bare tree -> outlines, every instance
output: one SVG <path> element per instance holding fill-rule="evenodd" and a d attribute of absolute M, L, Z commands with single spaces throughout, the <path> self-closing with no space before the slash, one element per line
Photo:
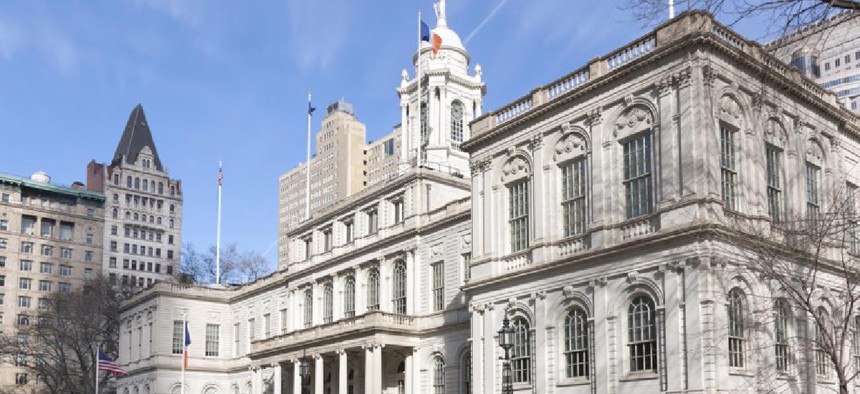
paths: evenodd
<path fill-rule="evenodd" d="M 728 338 L 749 336 L 743 345 L 733 345 L 729 339 L 729 364 L 743 364 L 742 358 L 752 358 L 747 352 L 757 355 L 756 377 L 770 385 L 769 390 L 782 391 L 773 385 L 806 384 L 811 386 L 793 388 L 802 392 L 810 391 L 817 380 L 834 381 L 839 393 L 847 394 L 860 373 L 860 253 L 858 220 L 855 209 L 855 190 L 844 189 L 837 192 L 820 207 L 810 204 L 803 215 L 786 218 L 777 223 L 759 218 L 729 214 L 716 239 L 730 262 L 720 278 L 723 292 L 727 295 L 728 317 L 726 327 L 719 328 Z M 737 288 L 738 278 L 747 278 L 749 283 L 760 282 L 760 289 L 743 295 L 744 301 L 733 300 L 732 289 Z M 798 381 L 774 379 L 779 375 L 804 377 Z"/>
<path fill-rule="evenodd" d="M 83 287 L 72 293 L 52 293 L 46 305 L 41 305 L 38 314 L 30 317 L 19 315 L 15 332 L 0 336 L 0 353 L 4 360 L 27 371 L 28 378 L 42 381 L 47 392 L 54 394 L 87 394 L 95 392 L 95 366 L 97 362 L 99 349 L 114 357 L 118 354 L 119 321 L 119 303 L 131 294 L 131 290 L 110 284 L 106 279 L 100 278 L 85 283 Z M 101 387 L 105 387 L 111 376 L 102 373 L 100 380 Z"/>
<path fill-rule="evenodd" d="M 271 269 L 265 257 L 254 251 L 239 251 L 235 243 L 221 248 L 220 283 L 246 283 L 257 279 L 270 273 Z M 191 243 L 183 244 L 182 259 L 180 269 L 181 274 L 191 276 L 196 283 L 214 283 L 216 275 L 216 250 L 214 246 L 210 247 L 206 252 L 200 252 Z"/>
<path fill-rule="evenodd" d="M 860 1 L 856 0 L 675 0 L 676 5 L 683 8 L 705 10 L 715 14 L 726 15 L 734 20 L 730 24 L 752 17 L 759 17 L 763 20 L 770 21 L 771 27 L 786 32 L 824 19 L 839 11 L 852 10 L 860 10 Z M 668 0 L 630 0 L 620 2 L 621 8 L 631 13 L 637 20 L 650 25 L 656 21 L 663 20 L 667 14 Z"/>

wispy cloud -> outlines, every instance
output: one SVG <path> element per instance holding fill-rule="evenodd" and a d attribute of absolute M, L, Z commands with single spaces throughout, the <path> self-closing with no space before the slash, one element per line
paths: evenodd
<path fill-rule="evenodd" d="M 473 37 L 491 20 L 505 4 L 509 0 L 502 0 L 480 23 L 480 24 L 471 31 L 467 36 L 463 44 L 468 44 Z"/>
<path fill-rule="evenodd" d="M 287 11 L 289 35 L 289 41 L 295 52 L 295 59 L 301 69 L 310 69 L 315 67 L 326 68 L 332 64 L 348 42 L 353 31 L 354 16 L 358 15 L 354 1 L 342 0 L 316 1 L 298 0 L 287 0 Z M 353 35 L 354 40 L 358 38 Z"/>
<path fill-rule="evenodd" d="M 72 40 L 71 36 L 66 32 L 61 32 L 50 19 L 42 15 L 31 19 L 29 23 L 25 25 L 17 24 L 9 20 L 0 19 L 0 58 L 10 61 L 20 52 L 34 51 L 62 72 L 69 75 L 77 73 L 80 60 L 79 51 Z"/>
<path fill-rule="evenodd" d="M 193 28 L 199 28 L 203 20 L 203 12 L 204 2 L 197 0 L 132 0 L 135 5 L 149 7 L 166 14 L 180 22 Z"/>

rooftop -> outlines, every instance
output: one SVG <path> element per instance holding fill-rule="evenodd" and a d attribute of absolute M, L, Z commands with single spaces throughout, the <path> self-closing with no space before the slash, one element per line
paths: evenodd
<path fill-rule="evenodd" d="M 105 196 L 101 193 L 86 190 L 85 188 L 77 188 L 60 184 L 47 182 L 41 182 L 17 176 L 0 173 L 0 184 L 4 184 L 33 189 L 46 191 L 61 194 L 78 198 L 85 198 L 101 202 L 105 201 Z"/>

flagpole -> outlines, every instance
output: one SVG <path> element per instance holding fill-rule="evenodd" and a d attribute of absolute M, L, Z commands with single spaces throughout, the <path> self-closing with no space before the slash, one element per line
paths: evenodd
<path fill-rule="evenodd" d="M 185 360 L 187 356 L 186 352 L 188 351 L 186 343 L 187 317 L 187 313 L 183 315 L 183 329 L 182 333 L 183 337 L 182 343 L 183 349 L 183 356 L 181 360 L 181 379 L 180 394 L 185 394 Z"/>
<path fill-rule="evenodd" d="M 217 221 L 216 240 L 216 272 L 215 283 L 220 285 L 220 254 L 221 232 L 221 222 L 222 200 L 222 161 L 219 159 L 218 191 Z"/>
<path fill-rule="evenodd" d="M 307 174 L 306 181 L 306 212 L 305 218 L 306 220 L 310 218 L 310 189 L 311 169 L 311 165 L 310 161 L 311 157 L 311 120 L 312 116 L 311 111 L 311 93 L 309 90 L 308 95 L 308 105 L 307 128 L 307 150 L 306 173 Z"/>
<path fill-rule="evenodd" d="M 675 17 L 675 13 L 674 0 L 669 0 L 669 19 L 673 19 Z"/>
<path fill-rule="evenodd" d="M 95 366 L 95 394 L 99 394 L 99 373 L 98 375 L 99 369 L 99 362 L 98 357 L 99 359 L 99 354 L 97 353 L 96 361 Z M 100 352 L 100 348 L 99 347 L 98 352 Z"/>
<path fill-rule="evenodd" d="M 418 13 L 418 47 L 416 61 L 417 65 L 417 85 L 418 105 L 417 112 L 418 122 L 416 122 L 418 126 L 418 141 L 417 146 L 416 169 L 421 167 L 423 137 L 422 128 L 424 126 L 423 121 L 422 97 L 421 84 L 422 77 L 421 72 L 421 56 L 422 28 L 421 11 L 419 8 Z"/>

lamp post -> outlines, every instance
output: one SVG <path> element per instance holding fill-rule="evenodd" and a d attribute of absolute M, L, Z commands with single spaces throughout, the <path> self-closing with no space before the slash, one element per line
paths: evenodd
<path fill-rule="evenodd" d="M 310 378 L 310 367 L 307 360 L 304 356 L 300 361 L 299 368 L 299 372 L 301 379 L 303 385 L 308 385 Z"/>
<path fill-rule="evenodd" d="M 510 350 L 513 346 L 514 332 L 509 320 L 506 316 L 503 320 L 501 329 L 498 331 L 499 345 L 504 351 L 504 357 L 500 359 L 503 361 L 502 370 L 502 394 L 513 394 L 513 383 L 510 360 Z"/>

